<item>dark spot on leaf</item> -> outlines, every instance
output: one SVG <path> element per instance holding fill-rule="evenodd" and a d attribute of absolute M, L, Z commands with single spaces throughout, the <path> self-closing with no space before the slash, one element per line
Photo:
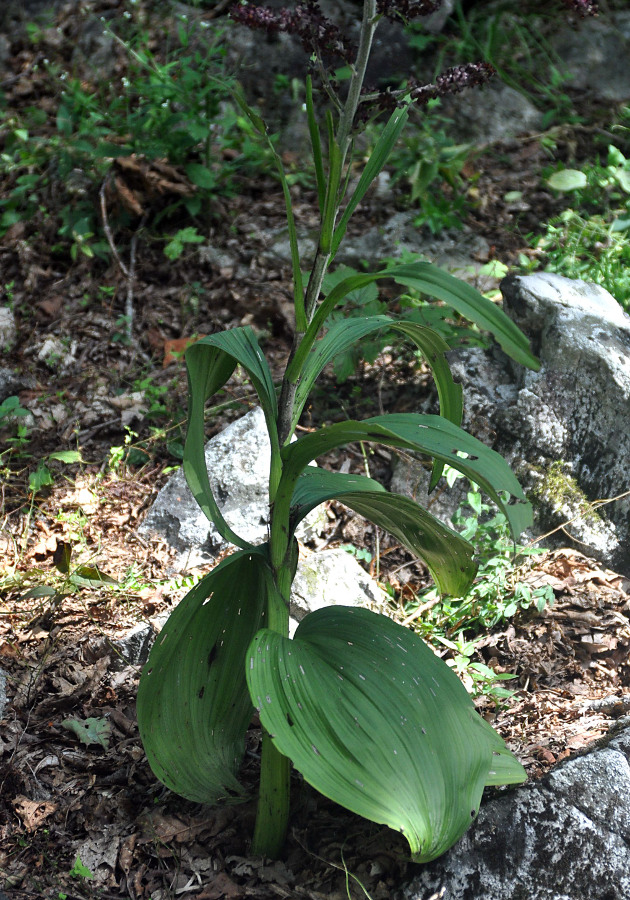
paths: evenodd
<path fill-rule="evenodd" d="M 217 645 L 214 645 L 211 650 L 208 656 L 207 663 L 209 667 L 210 667 L 215 660 L 217 655 L 218 651 Z"/>
<path fill-rule="evenodd" d="M 290 715 L 290 714 L 287 713 L 286 716 L 288 725 L 291 727 L 293 727 L 294 723 Z"/>
<path fill-rule="evenodd" d="M 476 814 L 476 810 L 474 809 L 472 809 L 470 814 L 473 819 L 475 818 Z"/>
<path fill-rule="evenodd" d="M 205 686 L 202 686 L 198 693 L 198 698 L 201 699 L 203 698 L 205 691 Z"/>

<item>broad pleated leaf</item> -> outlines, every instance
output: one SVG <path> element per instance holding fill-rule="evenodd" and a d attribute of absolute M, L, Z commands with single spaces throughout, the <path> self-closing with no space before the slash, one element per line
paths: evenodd
<path fill-rule="evenodd" d="M 402 545 L 424 561 L 441 593 L 460 597 L 473 581 L 476 571 L 472 546 L 410 498 L 388 492 L 377 482 L 363 476 L 334 473 L 321 469 L 308 469 L 299 477 L 293 497 L 293 521 L 294 526 L 316 506 L 325 500 L 336 499 L 396 537 Z"/>
<path fill-rule="evenodd" d="M 426 454 L 460 471 L 486 491 L 506 516 L 514 535 L 517 536 L 532 523 L 532 510 L 518 481 L 503 458 L 478 440 L 441 416 L 413 414 L 394 414 L 370 418 L 361 422 L 351 420 L 325 427 L 307 435 L 282 449 L 285 483 L 296 483 L 298 477 L 311 461 L 335 448 L 356 441 L 369 441 Z M 501 492 L 506 492 L 512 497 L 505 500 Z"/>
<path fill-rule="evenodd" d="M 215 526 L 224 539 L 244 549 L 251 549 L 251 545 L 232 531 L 223 517 L 214 497 L 206 469 L 205 454 L 204 408 L 206 400 L 218 391 L 228 381 L 238 362 L 246 370 L 258 395 L 265 417 L 272 444 L 277 446 L 276 418 L 277 414 L 277 400 L 271 374 L 266 360 L 252 330 L 248 328 L 238 328 L 202 338 L 187 350 L 186 359 L 188 373 L 189 399 L 188 429 L 184 452 L 183 467 L 191 492 L 204 513 Z"/>
<path fill-rule="evenodd" d="M 248 651 L 247 676 L 249 690 L 275 745 L 318 791 L 359 815 L 404 833 L 416 862 L 428 862 L 447 850 L 466 830 L 477 813 L 483 788 L 501 778 L 501 783 L 516 783 L 526 779 L 522 766 L 512 757 L 502 740 L 478 714 L 459 679 L 416 635 L 385 617 L 364 609 L 334 606 L 312 613 L 302 621 L 292 642 L 265 628 L 256 635 Z"/>
<path fill-rule="evenodd" d="M 244 791 L 236 776 L 244 751 L 245 734 L 253 711 L 245 680 L 245 662 L 247 646 L 262 623 L 269 572 L 264 554 L 241 551 L 230 556 L 193 588 L 175 609 L 155 642 L 141 677 L 137 705 L 139 729 L 148 760 L 156 777 L 170 789 L 195 802 L 212 803 L 220 799 L 236 800 L 243 797 Z"/>
<path fill-rule="evenodd" d="M 328 363 L 341 353 L 371 333 L 385 329 L 399 333 L 412 342 L 423 354 L 432 372 L 437 387 L 441 414 L 459 426 L 462 421 L 462 387 L 453 381 L 449 366 L 444 354 L 449 348 L 445 341 L 431 329 L 416 323 L 395 320 L 387 316 L 372 316 L 340 320 L 331 324 L 326 334 L 315 343 L 305 362 L 301 378 L 296 391 L 294 414 L 292 424 L 296 425 L 316 379 Z"/>

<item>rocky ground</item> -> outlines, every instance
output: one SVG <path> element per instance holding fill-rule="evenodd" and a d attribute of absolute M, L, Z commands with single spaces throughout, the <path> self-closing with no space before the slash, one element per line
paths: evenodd
<path fill-rule="evenodd" d="M 0 288 L 15 320 L 16 338 L 0 359 L 14 394 L 29 414 L 22 440 L 13 424 L 2 432 L 0 535 L 0 666 L 6 674 L 7 705 L 0 715 L 0 894 L 16 898 L 164 900 L 178 896 L 212 900 L 223 898 L 390 898 L 414 871 L 399 835 L 354 817 L 317 795 L 295 775 L 292 824 L 284 859 L 273 864 L 247 855 L 255 805 L 208 810 L 181 800 L 160 786 L 148 768 L 138 736 L 133 705 L 139 671 L 121 660 L 119 639 L 136 625 L 171 609 L 187 585 L 170 571 L 172 552 L 162 542 L 138 537 L 137 529 L 171 466 L 178 465 L 185 417 L 185 372 L 179 354 L 187 337 L 247 323 L 259 329 L 275 372 L 285 359 L 291 330 L 289 266 L 266 253 L 284 216 L 277 183 L 268 177 L 243 178 L 236 196 L 216 199 L 204 253 L 192 248 L 170 263 L 148 229 L 138 232 L 131 281 L 116 261 L 61 258 L 51 252 L 52 236 L 35 221 L 15 224 L 0 242 Z M 541 614 L 522 616 L 483 639 L 479 658 L 496 670 L 515 674 L 513 698 L 500 708 L 480 699 L 480 711 L 494 724 L 534 778 L 601 735 L 630 708 L 630 600 L 627 581 L 573 551 L 558 550 L 538 558 L 527 579 L 553 587 L 556 603 Z M 526 237 L 559 209 L 559 201 L 542 187 L 539 171 L 549 156 L 538 135 L 484 148 L 471 162 L 470 178 L 479 201 L 467 214 L 466 226 L 489 243 L 488 257 L 512 266 L 529 247 Z M 420 406 L 430 389 L 422 372 L 386 353 L 338 386 L 332 376 L 315 398 L 301 427 L 341 418 Z M 28 59 L 28 47 L 15 44 L 16 81 L 5 80 L 8 108 L 46 98 L 46 85 Z M 252 407 L 252 391 L 236 377 L 208 422 L 208 436 Z M 405 590 L 391 615 L 405 618 L 404 600 L 426 584 L 420 566 L 402 584 L 395 571 L 409 559 L 394 546 L 381 560 L 380 576 Z M 330 511 L 329 545 L 348 541 L 373 552 L 373 533 L 338 509 Z M 553 138 L 558 157 L 591 152 L 600 124 L 559 128 Z M 354 235 L 388 221 L 403 201 L 394 193 L 384 199 L 372 195 L 352 224 Z M 297 184 L 293 188 L 297 219 L 306 229 L 313 224 L 314 192 Z M 260 735 L 253 723 L 243 778 L 254 792 Z M 375 455 L 371 474 L 387 481 L 390 460 Z M 67 450 L 79 451 L 82 461 L 69 466 L 49 456 Z M 32 479 L 43 462 L 52 480 L 34 493 Z M 350 455 L 327 463 L 362 470 L 363 459 Z M 106 722 L 106 730 L 84 731 L 79 723 L 91 718 Z M 511 208 L 503 198 L 516 188 L 524 194 L 518 208 Z M 139 178 L 174 176 L 139 164 Z M 129 268 L 133 234 L 120 241 Z M 131 342 L 122 315 L 132 308 Z M 93 566 L 113 581 L 101 584 Z"/>

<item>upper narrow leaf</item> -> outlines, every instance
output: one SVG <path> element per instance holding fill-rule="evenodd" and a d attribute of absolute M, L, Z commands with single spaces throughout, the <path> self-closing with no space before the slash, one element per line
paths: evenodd
<path fill-rule="evenodd" d="M 251 549 L 251 545 L 234 533 L 223 517 L 214 497 L 206 468 L 205 454 L 204 408 L 206 400 L 218 391 L 227 382 L 238 362 L 246 370 L 257 392 L 265 417 L 272 447 L 278 448 L 276 420 L 277 416 L 277 400 L 270 369 L 254 334 L 249 328 L 239 328 L 203 338 L 188 349 L 186 355 L 189 390 L 189 407 L 187 435 L 184 452 L 183 467 L 191 492 L 205 514 L 214 524 L 224 539 L 244 549 Z"/>
<path fill-rule="evenodd" d="M 357 441 L 370 441 L 426 454 L 460 471 L 486 491 L 506 516 L 515 537 L 532 524 L 532 511 L 520 485 L 505 460 L 497 453 L 452 423 L 440 416 L 413 414 L 393 414 L 374 417 L 361 422 L 351 420 L 326 427 L 304 436 L 296 442 L 283 448 L 284 471 L 283 478 L 288 483 L 293 479 L 294 483 L 310 461 L 335 448 Z M 505 492 L 512 496 L 507 500 L 501 495 Z"/>
<path fill-rule="evenodd" d="M 308 468 L 298 479 L 293 498 L 295 524 L 320 503 L 330 499 L 336 499 L 396 537 L 400 543 L 424 561 L 441 593 L 460 597 L 471 584 L 476 572 L 472 546 L 410 498 L 387 492 L 377 481 L 364 477 Z"/>

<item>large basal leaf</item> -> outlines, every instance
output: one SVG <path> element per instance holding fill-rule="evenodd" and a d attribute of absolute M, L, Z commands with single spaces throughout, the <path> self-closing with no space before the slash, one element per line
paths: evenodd
<path fill-rule="evenodd" d="M 277 400 L 271 374 L 266 360 L 252 330 L 248 328 L 239 328 L 202 338 L 186 351 L 189 392 L 189 404 L 188 425 L 183 461 L 183 468 L 190 489 L 200 507 L 225 540 L 241 548 L 251 550 L 251 545 L 232 531 L 222 515 L 214 497 L 206 469 L 205 454 L 204 408 L 206 400 L 218 391 L 227 381 L 239 362 L 247 372 L 258 395 L 265 417 L 272 447 L 277 448 Z"/>
<path fill-rule="evenodd" d="M 370 441 L 426 454 L 460 471 L 486 491 L 506 516 L 515 537 L 532 524 L 532 510 L 518 481 L 503 458 L 481 442 L 441 416 L 413 414 L 394 414 L 370 418 L 361 422 L 351 420 L 325 427 L 307 435 L 282 449 L 285 483 L 297 483 L 297 478 L 311 461 L 335 448 L 357 441 Z M 511 496 L 506 500 L 502 495 L 504 491 Z"/>
<path fill-rule="evenodd" d="M 245 680 L 245 658 L 248 645 L 262 623 L 269 572 L 264 553 L 240 551 L 230 556 L 193 588 L 176 608 L 156 640 L 140 680 L 137 709 L 140 733 L 149 762 L 156 777 L 172 790 L 193 801 L 211 804 L 220 799 L 241 799 L 245 793 L 236 776 L 243 755 L 245 734 L 253 711 Z"/>
<path fill-rule="evenodd" d="M 295 404 L 292 426 L 296 425 L 316 379 L 329 362 L 366 336 L 380 330 L 387 330 L 397 332 L 413 343 L 423 354 L 432 372 L 438 392 L 441 414 L 459 426 L 462 416 L 462 387 L 453 381 L 449 366 L 444 354 L 449 348 L 445 341 L 431 329 L 415 323 L 395 320 L 386 315 L 345 319 L 332 323 L 323 337 L 316 342 L 305 361 L 301 377 L 296 390 Z"/>
<path fill-rule="evenodd" d="M 524 781 L 525 772 L 500 738 L 478 714 L 459 679 L 416 635 L 385 617 L 367 610 L 334 606 L 312 613 L 302 621 L 292 642 L 266 629 L 257 634 L 248 650 L 247 683 L 263 724 L 280 752 L 289 757 L 308 782 L 327 797 L 367 819 L 387 825 L 405 834 L 416 862 L 427 862 L 443 853 L 462 835 L 477 814 L 484 785 Z"/>
<path fill-rule="evenodd" d="M 293 527 L 316 506 L 327 500 L 336 499 L 396 537 L 400 543 L 425 562 L 441 594 L 456 596 L 464 594 L 472 582 L 476 573 L 472 546 L 410 498 L 388 492 L 377 482 L 367 477 L 331 472 L 321 469 L 308 469 L 299 477 L 293 497 Z"/>

